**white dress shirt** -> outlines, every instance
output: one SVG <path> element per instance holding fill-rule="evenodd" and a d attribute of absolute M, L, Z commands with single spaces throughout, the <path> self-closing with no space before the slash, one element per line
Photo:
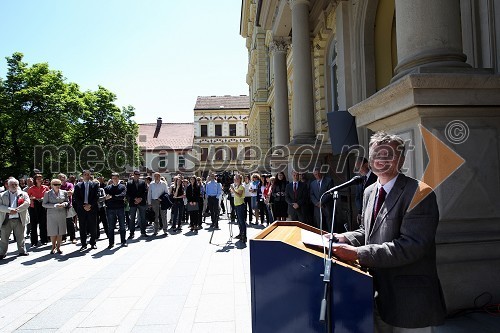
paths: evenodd
<path fill-rule="evenodd" d="M 9 192 L 9 196 L 10 208 L 14 209 L 18 207 L 17 201 L 18 199 L 18 194 L 17 192 L 13 193 L 10 190 Z M 10 213 L 9 218 L 13 219 L 15 218 L 19 218 L 19 214 L 17 213 L 15 214 L 11 214 Z"/>
<path fill-rule="evenodd" d="M 150 205 L 152 200 L 157 200 L 164 192 L 169 193 L 168 185 L 164 182 L 160 181 L 161 182 L 151 182 L 149 186 L 147 199 L 147 203 Z"/>

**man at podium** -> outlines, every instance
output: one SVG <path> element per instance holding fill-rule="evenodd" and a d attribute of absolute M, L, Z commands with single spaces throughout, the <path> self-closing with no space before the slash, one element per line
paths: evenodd
<path fill-rule="evenodd" d="M 339 244 L 334 244 L 333 254 L 342 260 L 357 261 L 363 266 L 368 268 L 373 277 L 375 294 L 374 322 L 376 332 L 432 332 L 432 327 L 443 324 L 446 311 L 440 283 L 437 275 L 435 237 L 439 216 L 438 207 L 435 194 L 430 187 L 423 183 L 400 173 L 405 157 L 405 143 L 400 137 L 377 131 L 370 140 L 369 162 L 372 170 L 378 177 L 378 181 L 366 188 L 363 198 L 363 208 L 361 225 L 358 230 L 335 235 L 339 240 Z"/>

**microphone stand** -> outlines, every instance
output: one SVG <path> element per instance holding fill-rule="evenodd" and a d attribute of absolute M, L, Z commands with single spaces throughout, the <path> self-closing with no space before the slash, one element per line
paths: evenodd
<path fill-rule="evenodd" d="M 335 219 L 336 207 L 338 196 L 338 191 L 334 191 L 332 196 L 334 201 L 332 215 L 330 236 L 328 248 L 328 254 L 325 266 L 323 277 L 324 287 L 324 291 L 323 298 L 321 302 L 320 315 L 319 320 L 324 323 L 327 318 L 326 326 L 327 332 L 331 332 L 332 325 L 330 312 L 331 304 L 330 290 L 331 286 L 332 254 L 332 246 L 334 241 L 338 242 L 337 238 L 333 236 L 333 232 L 335 223 Z"/>

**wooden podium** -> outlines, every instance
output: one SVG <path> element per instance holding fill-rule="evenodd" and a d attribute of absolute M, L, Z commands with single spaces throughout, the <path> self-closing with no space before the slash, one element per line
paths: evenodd
<path fill-rule="evenodd" d="M 272 224 L 250 241 L 250 258 L 252 317 L 252 331 L 256 333 L 299 332 L 326 332 L 326 323 L 319 321 L 321 301 L 324 293 L 324 284 L 322 276 L 324 272 L 324 258 L 322 248 L 305 246 L 301 240 L 301 230 L 305 229 L 320 234 L 320 230 L 299 222 L 280 221 Z M 348 333 L 359 332 L 373 332 L 373 292 L 372 277 L 358 268 L 334 259 L 332 267 L 330 295 L 332 305 L 329 310 L 332 324 L 332 332 L 344 332 Z"/>

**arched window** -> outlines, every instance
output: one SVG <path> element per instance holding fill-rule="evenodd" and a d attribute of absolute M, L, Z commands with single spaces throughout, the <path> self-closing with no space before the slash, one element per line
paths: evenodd
<path fill-rule="evenodd" d="M 338 69 L 337 62 L 337 46 L 336 48 L 337 41 L 333 40 L 330 47 L 328 58 L 328 67 L 327 67 L 329 71 L 328 75 L 329 79 L 329 102 L 330 100 L 329 110 L 330 112 L 339 110 L 338 80 L 337 69 Z"/>

